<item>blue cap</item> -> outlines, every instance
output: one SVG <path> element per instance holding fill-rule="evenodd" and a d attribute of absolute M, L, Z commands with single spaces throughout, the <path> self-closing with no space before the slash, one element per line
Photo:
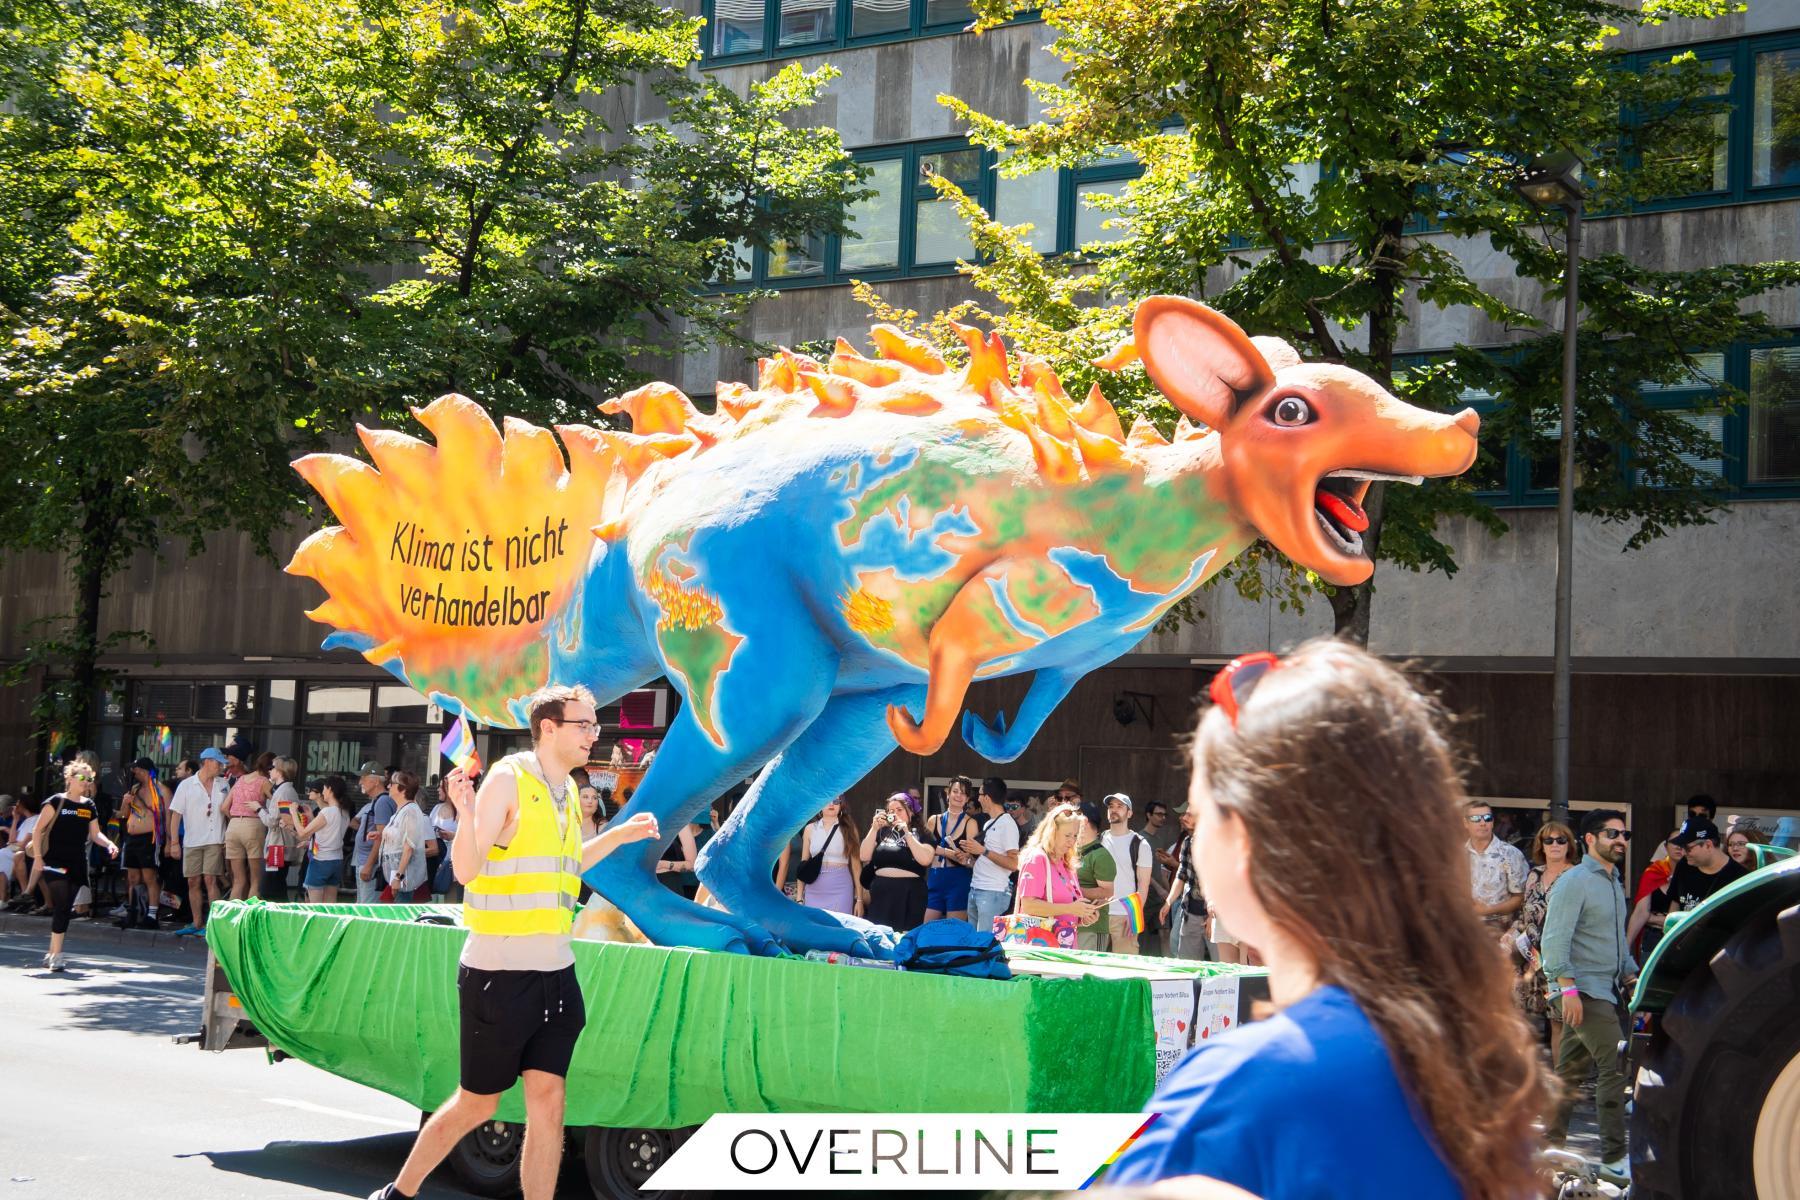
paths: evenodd
<path fill-rule="evenodd" d="M 202 761 L 213 761 L 223 765 L 228 765 L 228 760 L 223 751 L 216 747 L 207 747 L 199 756 Z"/>

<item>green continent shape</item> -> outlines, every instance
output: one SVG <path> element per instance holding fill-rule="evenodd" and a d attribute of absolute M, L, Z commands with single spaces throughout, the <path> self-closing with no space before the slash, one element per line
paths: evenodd
<path fill-rule="evenodd" d="M 511 712 L 509 702 L 535 693 L 549 682 L 548 656 L 544 645 L 537 640 L 514 650 L 510 649 L 489 659 L 475 659 L 441 669 L 407 673 L 407 680 L 414 689 L 428 696 L 435 692 L 457 698 L 470 718 L 485 723 L 510 728 L 522 723 Z"/>
<path fill-rule="evenodd" d="M 728 668 L 743 638 L 730 632 L 719 623 L 697 629 L 658 626 L 657 639 L 665 663 L 684 680 L 695 719 L 706 736 L 719 748 L 726 749 L 726 741 L 720 728 L 716 709 L 719 679 Z"/>

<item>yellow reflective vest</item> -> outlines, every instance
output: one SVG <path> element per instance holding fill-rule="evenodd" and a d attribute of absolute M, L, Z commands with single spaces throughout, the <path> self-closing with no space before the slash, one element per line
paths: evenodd
<path fill-rule="evenodd" d="M 555 805 L 544 781 L 509 758 L 494 765 L 493 772 L 508 771 L 514 778 L 518 803 L 517 827 L 509 844 L 489 850 L 479 875 L 465 887 L 463 913 L 465 926 L 473 933 L 509 936 L 541 935 L 566 937 L 570 934 L 578 896 L 581 849 L 581 823 L 577 789 L 572 779 L 566 781 L 566 828 L 559 828 Z"/>

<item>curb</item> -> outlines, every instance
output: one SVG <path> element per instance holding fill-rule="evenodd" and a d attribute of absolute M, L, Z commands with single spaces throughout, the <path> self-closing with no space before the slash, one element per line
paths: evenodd
<path fill-rule="evenodd" d="M 191 946 L 204 956 L 206 944 L 204 937 L 192 935 L 178 938 L 172 931 L 125 930 L 113 926 L 109 920 L 97 922 L 81 918 L 73 920 L 65 936 L 68 944 L 103 945 L 123 945 L 185 951 Z M 48 938 L 50 924 L 49 917 L 35 917 L 14 913 L 0 913 L 0 933 L 36 934 Z"/>

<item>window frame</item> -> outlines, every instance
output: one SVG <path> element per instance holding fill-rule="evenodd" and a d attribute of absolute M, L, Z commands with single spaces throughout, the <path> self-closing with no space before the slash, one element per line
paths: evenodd
<path fill-rule="evenodd" d="M 712 52 L 716 0 L 702 0 L 701 15 L 707 22 L 702 32 L 702 67 L 728 66 L 801 57 L 835 51 L 961 34 L 973 20 L 973 15 L 953 22 L 926 22 L 929 0 L 909 0 L 906 28 L 852 37 L 851 22 L 854 13 L 854 0 L 835 0 L 834 38 L 785 47 L 777 46 L 780 22 L 780 0 L 763 0 L 763 36 L 761 49 L 718 55 Z M 1021 24 L 1042 19 L 1036 7 L 1017 13 L 1006 25 Z"/>
<path fill-rule="evenodd" d="M 1639 72 L 1649 65 L 1689 52 L 1704 62 L 1727 61 L 1733 79 L 1727 91 L 1727 178 L 1725 187 L 1631 205 L 1629 213 L 1648 213 L 1763 202 L 1800 197 L 1800 182 L 1759 185 L 1751 184 L 1755 61 L 1758 55 L 1800 49 L 1800 30 L 1787 30 L 1774 33 L 1712 40 L 1644 50 L 1625 55 L 1626 68 Z"/>

